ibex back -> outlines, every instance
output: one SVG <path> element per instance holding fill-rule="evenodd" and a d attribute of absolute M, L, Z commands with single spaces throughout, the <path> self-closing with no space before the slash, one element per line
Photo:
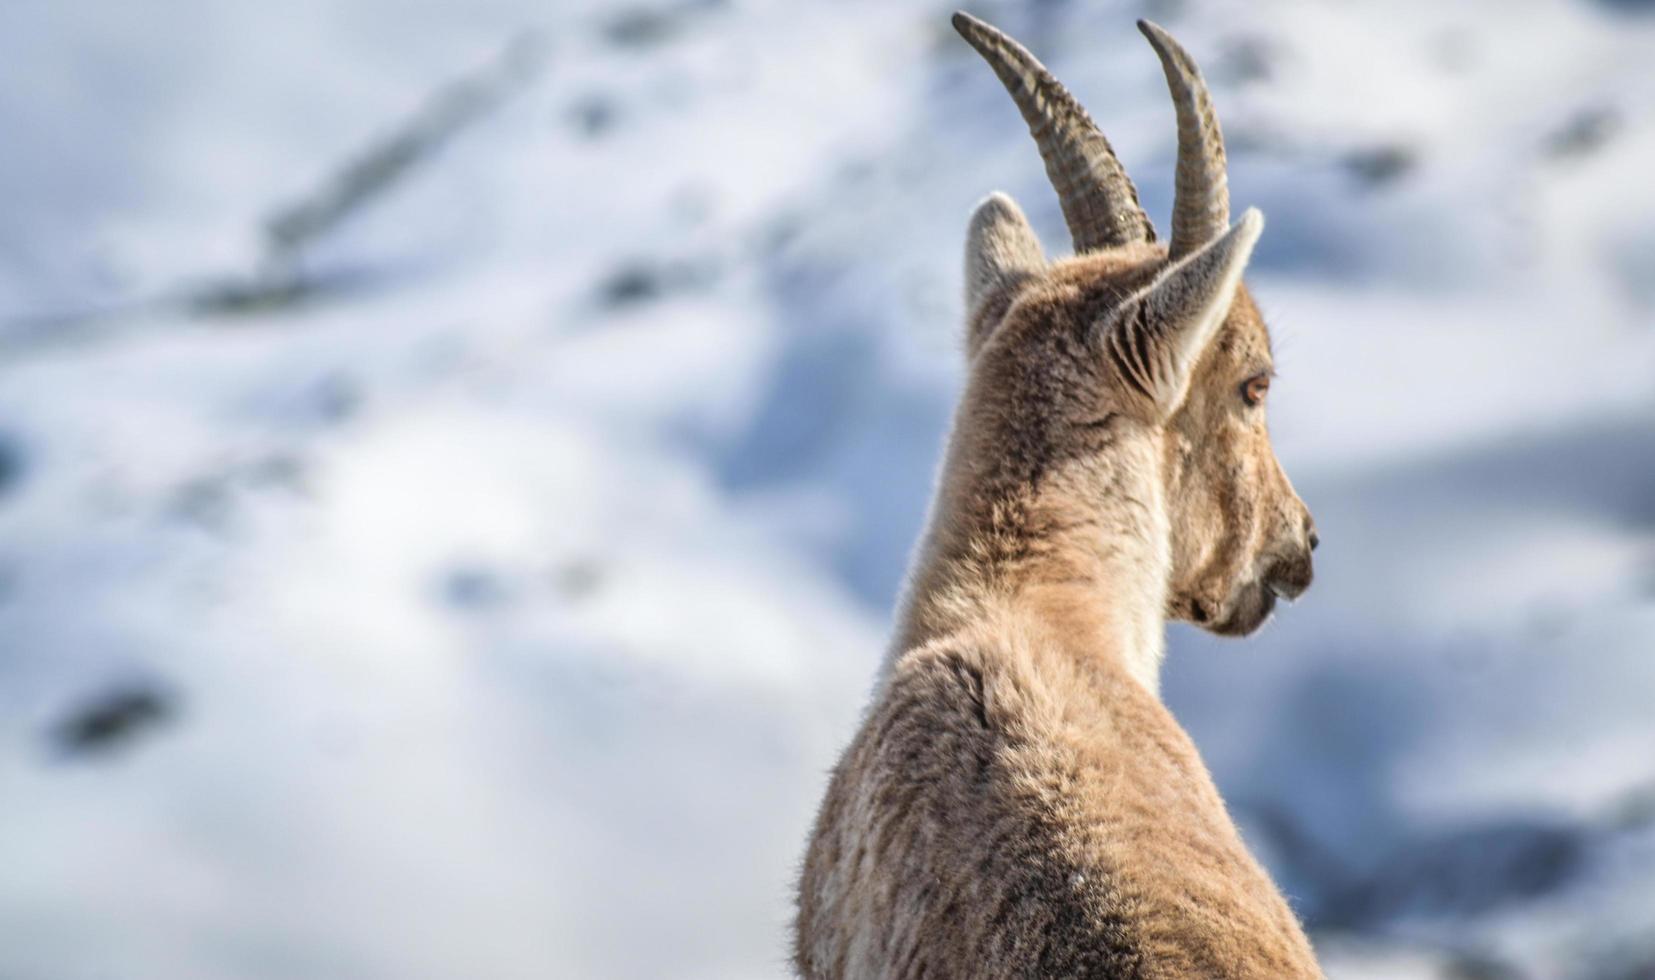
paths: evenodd
<path fill-rule="evenodd" d="M 1222 135 L 1203 80 L 1186 52 L 1158 26 L 1139 22 L 1165 69 L 1179 125 L 1176 195 L 1169 242 L 1161 245 L 1109 143 L 1073 97 L 1020 45 L 992 27 L 959 13 L 953 23 L 1003 81 L 1034 134 L 1072 235 L 1076 256 L 1050 263 L 1017 205 L 998 193 L 980 204 L 969 225 L 965 268 L 969 373 L 896 635 L 863 725 L 834 772 L 804 863 L 796 928 L 796 967 L 807 978 L 1320 977 L 1301 925 L 1242 841 L 1193 745 L 1158 698 L 1167 617 L 1231 636 L 1251 633 L 1268 618 L 1278 597 L 1296 597 L 1310 585 L 1316 532 L 1270 447 L 1264 412 L 1273 367 L 1268 331 L 1240 278 L 1264 222 L 1255 209 L 1231 227 Z"/>

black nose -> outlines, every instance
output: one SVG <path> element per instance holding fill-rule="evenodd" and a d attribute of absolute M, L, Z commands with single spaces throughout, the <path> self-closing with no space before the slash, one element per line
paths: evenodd
<path fill-rule="evenodd" d="M 1308 537 L 1308 542 L 1310 550 L 1314 551 L 1318 547 L 1320 539 L 1318 533 L 1314 530 L 1310 530 Z"/>

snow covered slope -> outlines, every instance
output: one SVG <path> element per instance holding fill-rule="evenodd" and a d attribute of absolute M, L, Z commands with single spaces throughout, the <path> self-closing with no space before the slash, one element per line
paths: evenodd
<path fill-rule="evenodd" d="M 12 980 L 228 977 L 759 977 L 785 973 L 789 883 L 826 771 L 855 724 L 925 500 L 960 373 L 958 254 L 969 206 L 996 187 L 1018 196 L 1054 251 L 1066 238 L 1031 144 L 996 81 L 947 27 L 948 7 L 915 3 L 724 0 L 231 4 L 178 0 L 156 8 L 23 0 L 0 16 L 0 793 L 0 975 Z M 1259 638 L 1234 644 L 1175 629 L 1167 697 L 1200 743 L 1244 828 L 1318 932 L 1334 976 L 1636 977 L 1655 972 L 1655 491 L 1655 12 L 1633 2 L 1158 3 L 978 6 L 1047 58 L 1108 130 L 1157 218 L 1170 206 L 1173 123 L 1158 66 L 1131 23 L 1148 14 L 1172 29 L 1207 65 L 1231 141 L 1233 195 L 1270 215 L 1252 279 L 1275 329 L 1282 378 L 1271 396 L 1278 451 L 1320 523 L 1317 587 Z"/>

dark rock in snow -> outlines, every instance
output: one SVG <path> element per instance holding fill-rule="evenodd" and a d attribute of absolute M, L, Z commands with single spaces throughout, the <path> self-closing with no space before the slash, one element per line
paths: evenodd
<path fill-rule="evenodd" d="M 1347 154 L 1343 161 L 1344 168 L 1368 188 L 1379 189 L 1393 184 L 1413 170 L 1418 164 L 1417 152 L 1405 146 L 1394 144 L 1387 144 L 1360 149 Z"/>
<path fill-rule="evenodd" d="M 1622 124 L 1621 114 L 1609 106 L 1588 106 L 1577 111 L 1547 137 L 1545 147 L 1547 154 L 1555 159 L 1579 158 L 1596 152 L 1620 131 Z"/>
<path fill-rule="evenodd" d="M 568 116 L 572 124 L 579 134 L 588 139 L 598 139 L 612 130 L 619 117 L 618 107 L 614 99 L 602 93 L 593 93 L 579 99 L 568 109 Z"/>
<path fill-rule="evenodd" d="M 137 738 L 152 731 L 172 718 L 176 712 L 175 698 L 156 687 L 143 684 L 129 684 L 111 689 L 89 700 L 55 727 L 50 738 L 54 746 L 66 755 L 75 756 L 105 755 L 130 744 Z"/>
<path fill-rule="evenodd" d="M 682 33 L 691 19 L 722 5 L 721 0 L 685 0 L 681 2 L 653 7 L 637 6 L 624 9 L 609 18 L 602 28 L 604 35 L 610 43 L 620 48 L 643 51 L 674 40 Z"/>
<path fill-rule="evenodd" d="M 599 286 L 599 297 L 604 306 L 615 310 L 661 299 L 669 294 L 704 287 L 716 277 L 717 269 L 711 261 L 678 261 L 660 263 L 632 262 L 617 268 Z"/>
<path fill-rule="evenodd" d="M 0 498 L 4 498 L 21 480 L 25 468 L 23 451 L 19 443 L 7 434 L 0 432 Z"/>

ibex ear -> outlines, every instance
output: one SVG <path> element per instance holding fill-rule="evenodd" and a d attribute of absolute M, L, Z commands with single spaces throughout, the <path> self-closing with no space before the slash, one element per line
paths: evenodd
<path fill-rule="evenodd" d="M 1150 401 L 1152 414 L 1163 420 L 1183 405 L 1196 364 L 1229 311 L 1248 260 L 1263 227 L 1263 215 L 1255 208 L 1251 208 L 1223 235 L 1162 271 L 1149 286 L 1121 305 L 1104 328 L 1105 354 L 1128 388 L 1136 390 Z"/>
<path fill-rule="evenodd" d="M 1007 194 L 995 192 L 983 200 L 976 208 L 970 220 L 965 258 L 965 296 L 967 316 L 973 336 L 969 345 L 975 351 L 977 340 L 979 306 L 986 297 L 1015 286 L 1045 269 L 1046 261 L 1036 234 L 1015 202 Z"/>

